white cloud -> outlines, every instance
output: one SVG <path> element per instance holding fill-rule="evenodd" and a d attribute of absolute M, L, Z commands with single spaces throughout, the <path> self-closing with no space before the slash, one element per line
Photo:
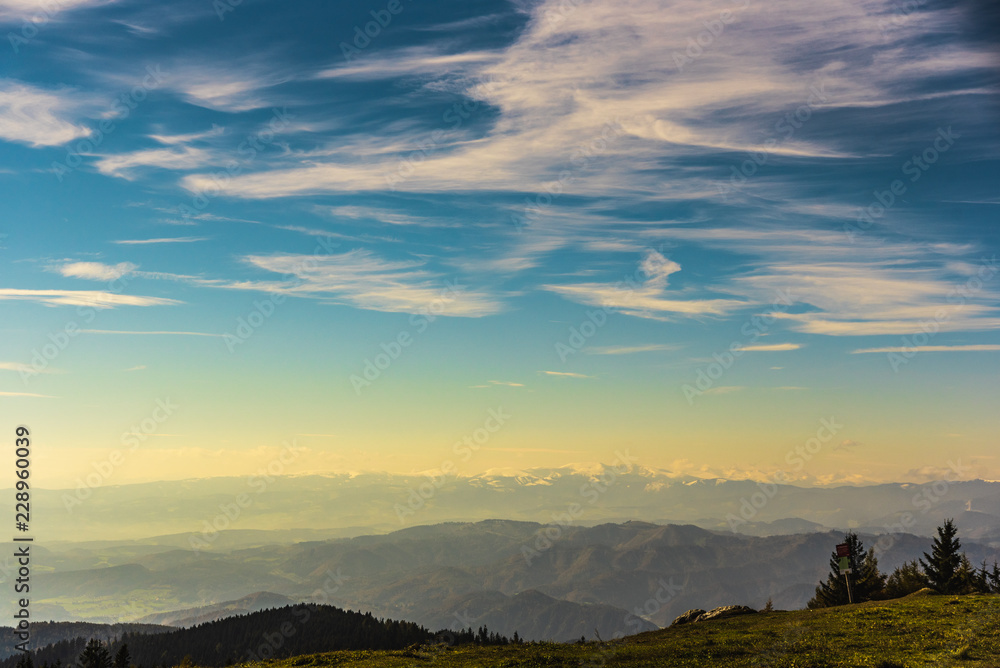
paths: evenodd
<path fill-rule="evenodd" d="M 668 344 L 645 344 L 634 346 L 618 346 L 596 347 L 585 348 L 584 352 L 588 354 L 603 355 L 619 355 L 658 351 L 668 351 L 677 350 L 680 346 Z"/>
<path fill-rule="evenodd" d="M 852 354 L 885 353 L 939 352 L 996 352 L 1000 351 L 1000 344 L 970 344 L 968 345 L 935 345 L 882 347 L 859 349 L 852 351 Z"/>
<path fill-rule="evenodd" d="M 746 352 L 765 352 L 784 351 L 797 350 L 801 348 L 802 344 L 784 343 L 782 344 L 765 344 L 745 346 L 741 348 L 741 351 Z"/>
<path fill-rule="evenodd" d="M 210 237 L 176 237 L 172 238 L 159 238 L 128 240 L 117 240 L 112 242 L 116 244 L 127 245 L 162 244 L 165 243 L 188 243 L 208 240 Z"/>
<path fill-rule="evenodd" d="M 727 394 L 741 391 L 747 388 L 743 386 L 719 386 L 707 390 L 702 393 L 705 394 L 716 395 L 721 394 Z"/>
<path fill-rule="evenodd" d="M 34 393 L 20 392 L 6 392 L 0 391 L 0 396 L 9 397 L 18 397 L 41 398 L 56 398 L 49 395 L 38 394 Z"/>
<path fill-rule="evenodd" d="M 128 179 L 132 178 L 138 169 L 144 167 L 154 167 L 175 170 L 188 170 L 198 168 L 213 163 L 213 153 L 205 149 L 186 146 L 171 148 L 162 148 L 141 150 L 126 153 L 102 156 L 96 161 L 95 165 L 99 172 L 105 175 Z"/>
<path fill-rule="evenodd" d="M 119 294 L 100 291 L 48 290 L 39 290 L 0 288 L 0 301 L 7 300 L 29 301 L 49 306 L 86 306 L 103 309 L 112 308 L 120 306 L 149 306 L 182 304 L 182 302 L 173 299 Z"/>
<path fill-rule="evenodd" d="M 1000 327 L 1000 308 L 996 307 L 999 284 L 996 262 L 977 257 L 979 250 L 974 245 L 962 243 L 922 243 L 893 235 L 878 237 L 869 235 L 850 240 L 844 233 L 793 227 L 689 228 L 668 227 L 644 233 L 646 237 L 686 241 L 751 257 L 739 274 L 725 284 L 726 289 L 761 304 L 770 304 L 780 295 L 790 295 L 792 302 L 772 314 L 786 326 L 797 332 L 835 336 L 911 334 L 932 326 L 938 331 L 985 331 Z"/>
<path fill-rule="evenodd" d="M 423 262 L 410 260 L 398 261 L 386 260 L 367 251 L 356 250 L 344 253 L 317 257 L 313 255 L 253 255 L 243 258 L 248 264 L 270 272 L 296 277 L 297 281 L 245 282 L 229 283 L 218 287 L 267 291 L 325 299 L 369 310 L 409 313 L 424 313 L 460 317 L 481 317 L 502 311 L 501 303 L 482 290 L 473 289 L 423 268 Z"/>
<path fill-rule="evenodd" d="M 470 388 L 477 389 L 482 389 L 500 386 L 505 387 L 522 388 L 526 385 L 520 383 L 505 381 L 489 380 L 487 384 L 470 386 Z"/>
<path fill-rule="evenodd" d="M 214 110 L 235 113 L 262 108 L 278 104 L 274 97 L 267 92 L 268 88 L 289 80 L 290 76 L 278 74 L 268 65 L 261 64 L 260 59 L 253 61 L 243 58 L 222 67 L 208 66 L 201 62 L 179 63 L 170 66 L 171 78 L 167 85 L 179 93 L 188 103 Z"/>
<path fill-rule="evenodd" d="M 191 336 L 224 338 L 225 334 L 219 334 L 184 331 L 137 331 L 115 330 L 81 329 L 81 333 L 105 335 L 155 335 L 153 336 L 166 335 Z M 144 366 L 136 368 L 146 368 Z"/>
<path fill-rule="evenodd" d="M 61 13 L 73 10 L 108 4 L 108 0 L 0 0 L 0 21 L 8 21 L 15 22 L 30 21 L 35 18 L 44 19 L 46 23 L 57 19 Z M 20 37 L 19 31 L 14 33 Z"/>
<path fill-rule="evenodd" d="M 135 264 L 124 262 L 113 265 L 109 265 L 97 262 L 73 262 L 60 266 L 58 270 L 63 276 L 90 280 L 111 281 L 133 272 L 138 268 Z"/>
<path fill-rule="evenodd" d="M 90 136 L 91 131 L 86 127 L 74 122 L 80 103 L 77 94 L 66 90 L 47 90 L 8 79 L 0 79 L 0 139 L 27 144 L 35 147 L 46 146 L 59 146 L 78 138 Z"/>
<path fill-rule="evenodd" d="M 594 378 L 594 376 L 577 373 L 569 372 L 541 371 L 539 373 L 550 376 L 561 377 L 575 378 L 586 379 Z"/>
<path fill-rule="evenodd" d="M 618 309 L 624 314 L 653 319 L 663 319 L 666 314 L 691 316 L 704 315 L 722 315 L 740 307 L 747 306 L 749 302 L 726 299 L 670 299 L 663 296 L 670 275 L 681 270 L 681 266 L 655 251 L 647 251 L 636 274 L 637 279 L 640 274 L 646 278 L 629 281 L 624 280 L 617 283 L 586 283 L 571 285 L 545 285 L 541 288 L 584 304 Z"/>
<path fill-rule="evenodd" d="M 322 79 L 354 79 L 377 80 L 397 77 L 403 75 L 416 75 L 437 76 L 443 71 L 454 73 L 473 70 L 473 66 L 496 62 L 499 56 L 497 52 L 482 51 L 464 52 L 452 54 L 442 54 L 424 47 L 402 49 L 383 57 L 372 57 L 343 65 L 339 65 L 320 71 L 316 76 Z"/>
<path fill-rule="evenodd" d="M 501 51 L 453 53 L 422 48 L 397 51 L 324 70 L 320 77 L 373 79 L 416 75 L 428 86 L 456 91 L 488 106 L 497 118 L 485 136 L 463 135 L 445 138 L 395 189 L 412 191 L 505 190 L 536 192 L 555 182 L 561 170 L 571 169 L 573 178 L 560 185 L 562 193 L 609 194 L 628 193 L 657 198 L 716 194 L 715 183 L 679 164 L 677 158 L 744 151 L 824 159 L 869 155 L 872 149 L 865 137 L 798 132 L 791 124 L 778 125 L 784 115 L 808 104 L 811 116 L 824 109 L 888 108 L 910 100 L 929 98 L 923 85 L 929 78 L 958 80 L 994 66 L 991 52 L 948 44 L 928 50 L 922 37 L 960 31 L 957 12 L 926 10 L 887 37 L 878 22 L 898 11 L 891 0 L 837 0 L 803 10 L 795 0 L 707 5 L 699 0 L 627 0 L 620 2 L 546 0 L 530 6 L 532 17 L 516 41 Z M 335 148 L 316 161 L 235 177 L 226 190 L 231 195 L 247 198 L 270 198 L 318 193 L 384 189 L 402 154 L 412 151 L 413 137 L 404 137 L 397 154 L 385 153 L 387 137 L 367 139 L 379 153 Z M 207 175 L 186 176 L 183 186 L 197 192 L 208 185 Z M 580 149 L 600 143 L 584 170 L 575 167 Z M 708 40 L 695 60 L 680 62 L 690 42 Z M 954 90 L 935 91 L 936 96 L 985 91 L 982 87 L 959 91 L 957 82 Z M 731 10 L 734 20 L 724 25 L 718 20 L 723 10 Z M 705 24 L 718 24 L 721 31 L 713 37 Z"/>
<path fill-rule="evenodd" d="M 5 362 L 0 362 L 0 370 L 9 371 L 16 371 L 23 374 L 26 373 L 51 373 L 52 369 L 35 369 L 30 365 L 21 363 Z"/>
<path fill-rule="evenodd" d="M 214 123 L 210 129 L 200 132 L 170 135 L 164 134 L 150 134 L 149 137 L 165 145 L 184 145 L 214 137 L 224 134 L 225 128 Z"/>

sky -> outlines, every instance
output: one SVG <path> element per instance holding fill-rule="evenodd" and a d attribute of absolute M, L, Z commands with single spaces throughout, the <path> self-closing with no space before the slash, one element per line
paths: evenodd
<path fill-rule="evenodd" d="M 0 0 L 0 310 L 0 421 L 6 433 L 26 424 L 33 434 L 32 476 L 41 487 L 71 487 L 97 471 L 105 484 L 255 473 L 296 449 L 282 472 L 432 471 L 451 461 L 461 474 L 614 461 L 626 449 L 641 466 L 703 477 L 762 478 L 787 468 L 793 452 L 809 456 L 793 478 L 803 484 L 860 484 L 957 476 L 1000 479 L 996 448 L 1000 336 L 998 241 L 998 12 L 989 2 L 842 0 L 821 3 L 677 0 L 396 0 L 363 2 Z"/>

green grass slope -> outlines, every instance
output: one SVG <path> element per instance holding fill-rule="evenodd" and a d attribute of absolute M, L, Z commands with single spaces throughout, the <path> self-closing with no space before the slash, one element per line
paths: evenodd
<path fill-rule="evenodd" d="M 506 668 L 542 666 L 707 667 L 751 666 L 800 667 L 841 667 L 1000 666 L 1000 596 L 921 596 L 811 611 L 772 612 L 674 627 L 613 641 L 578 644 L 537 644 L 495 647 L 424 647 L 401 651 L 332 652 L 263 663 L 268 668 L 303 668 L 333 666 L 392 668 L 405 666 Z"/>

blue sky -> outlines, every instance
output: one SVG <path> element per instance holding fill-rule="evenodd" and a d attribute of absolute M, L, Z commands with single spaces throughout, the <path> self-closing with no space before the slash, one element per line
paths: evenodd
<path fill-rule="evenodd" d="M 0 0 L 5 40 L 0 78 L 0 191 L 5 199 L 0 277 L 0 388 L 6 422 L 31 424 L 50 446 L 38 461 L 51 487 L 70 484 L 121 445 L 134 425 L 153 425 L 115 475 L 118 482 L 253 471 L 292 439 L 305 449 L 296 471 L 429 471 L 500 405 L 513 415 L 463 472 L 611 460 L 616 447 L 632 447 L 644 465 L 698 475 L 767 476 L 830 415 L 844 423 L 835 447 L 801 474 L 804 484 L 934 478 L 960 457 L 976 476 L 1000 478 L 995 450 L 1000 278 L 997 274 L 998 126 L 996 11 L 988 3 L 847 1 L 804 7 L 799 3 L 630 1 L 278 3 L 259 0 L 167 3 Z M 160 421 L 157 400 L 181 406 Z"/>

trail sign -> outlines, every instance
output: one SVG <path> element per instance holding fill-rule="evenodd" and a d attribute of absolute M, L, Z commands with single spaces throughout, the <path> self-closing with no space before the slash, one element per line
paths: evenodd
<path fill-rule="evenodd" d="M 850 562 L 850 557 L 841 557 L 839 560 L 839 571 L 842 573 L 851 573 Z"/>
<path fill-rule="evenodd" d="M 836 545 L 836 552 L 837 556 L 841 558 L 846 557 L 850 557 L 851 555 L 850 545 L 847 543 L 844 543 Z"/>

